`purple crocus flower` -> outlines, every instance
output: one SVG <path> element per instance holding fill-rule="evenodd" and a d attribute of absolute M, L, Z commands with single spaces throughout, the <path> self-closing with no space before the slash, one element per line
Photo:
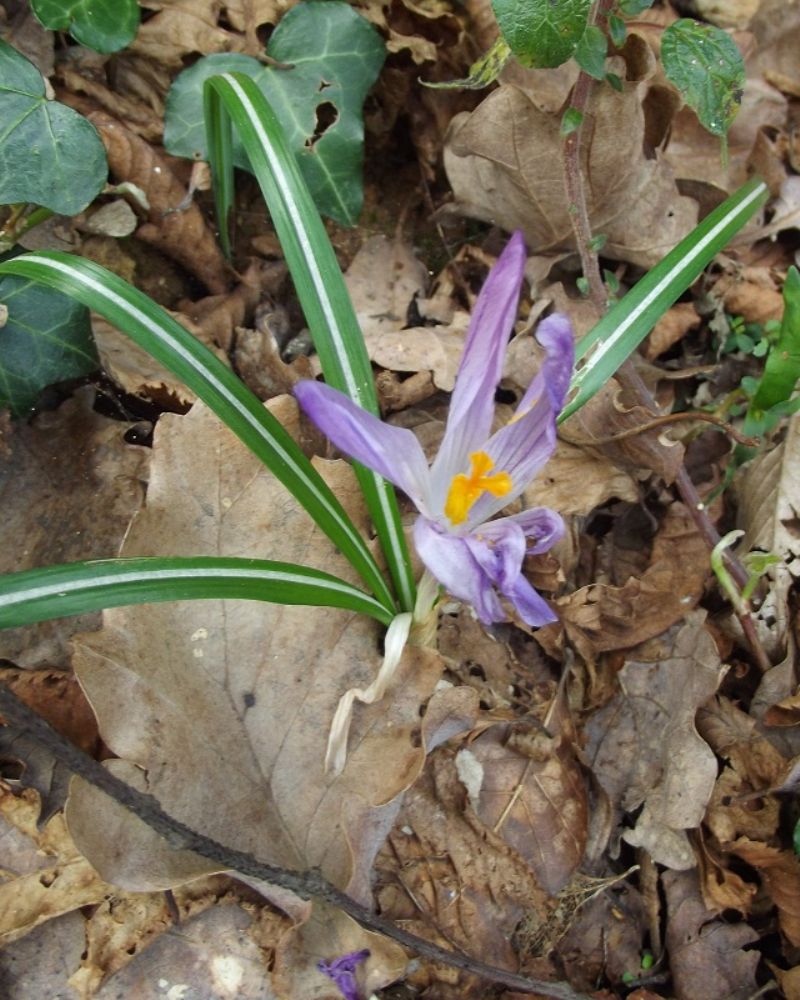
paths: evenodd
<path fill-rule="evenodd" d="M 514 324 L 525 263 L 525 246 L 520 232 L 514 234 L 486 280 L 475 305 L 451 401 L 445 432 L 439 452 L 430 467 L 419 443 L 411 430 L 387 425 L 332 388 L 314 381 L 300 381 L 294 391 L 305 412 L 339 449 L 380 474 L 408 495 L 420 513 L 414 528 L 415 547 L 429 572 L 455 597 L 472 604 L 484 624 L 507 619 L 499 596 L 511 602 L 521 619 L 534 628 L 556 620 L 554 614 L 522 574 L 524 555 L 545 552 L 564 534 L 562 517 L 548 508 L 536 508 L 493 520 L 489 520 L 522 493 L 551 455 L 556 445 L 556 419 L 568 390 L 574 357 L 573 334 L 569 319 L 555 313 L 538 326 L 537 338 L 547 353 L 543 364 L 520 402 L 512 420 L 492 435 L 495 391 L 500 380 L 505 350 Z"/>
<path fill-rule="evenodd" d="M 346 1000 L 360 1000 L 355 975 L 357 966 L 371 954 L 367 948 L 359 951 L 346 954 L 330 962 L 322 961 L 317 962 L 317 968 L 334 982 Z"/>

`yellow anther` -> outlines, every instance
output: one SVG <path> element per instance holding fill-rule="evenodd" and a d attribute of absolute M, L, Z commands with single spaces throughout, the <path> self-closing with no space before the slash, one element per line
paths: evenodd
<path fill-rule="evenodd" d="M 486 452 L 479 451 L 470 454 L 471 470 L 469 475 L 461 473 L 453 477 L 445 504 L 444 512 L 453 525 L 458 525 L 466 521 L 470 508 L 485 491 L 498 498 L 506 495 L 512 490 L 512 480 L 507 472 L 501 471 L 491 475 L 487 475 L 494 467 L 494 463 Z"/>

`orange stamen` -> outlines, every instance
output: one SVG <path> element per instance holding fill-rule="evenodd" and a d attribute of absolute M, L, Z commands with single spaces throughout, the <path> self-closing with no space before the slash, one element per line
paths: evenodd
<path fill-rule="evenodd" d="M 487 475 L 494 467 L 494 463 L 485 451 L 477 451 L 470 455 L 471 470 L 469 474 L 460 473 L 453 477 L 444 508 L 444 512 L 454 526 L 466 521 L 469 510 L 484 492 L 489 492 L 492 496 L 501 497 L 506 495 L 512 490 L 512 480 L 507 472 L 501 471 L 491 475 Z"/>

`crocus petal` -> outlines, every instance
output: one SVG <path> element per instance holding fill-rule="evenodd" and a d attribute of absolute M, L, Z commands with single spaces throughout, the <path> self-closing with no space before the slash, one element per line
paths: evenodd
<path fill-rule="evenodd" d="M 539 338 L 547 352 L 545 359 L 519 406 L 514 420 L 494 434 L 484 447 L 498 471 L 507 472 L 513 483 L 510 493 L 500 499 L 485 493 L 473 506 L 467 524 L 468 530 L 491 517 L 510 503 L 523 492 L 552 454 L 556 443 L 556 418 L 568 388 L 574 360 L 574 344 L 571 324 L 564 316 L 551 317 L 540 325 Z"/>
<path fill-rule="evenodd" d="M 561 410 L 569 387 L 574 361 L 574 332 L 570 320 L 562 314 L 553 314 L 542 321 L 536 329 L 536 338 L 546 351 L 546 357 L 539 372 L 532 382 L 519 404 L 517 413 L 523 413 L 534 404 L 544 390 L 548 395 L 551 407 L 556 414 Z"/>
<path fill-rule="evenodd" d="M 521 529 L 528 540 L 527 554 L 532 555 L 547 551 L 558 541 L 562 538 L 565 532 L 565 526 L 562 517 L 550 508 L 540 507 L 526 510 L 518 514 L 491 522 L 491 524 L 501 523 L 507 520 L 516 523 Z"/>
<path fill-rule="evenodd" d="M 494 395 L 501 376 L 505 350 L 515 321 L 526 256 L 522 234 L 517 232 L 512 237 L 484 283 L 473 311 L 451 401 L 444 438 L 432 468 L 436 504 L 442 508 L 452 476 L 465 471 L 470 452 L 480 449 L 489 436 L 494 413 Z"/>
<path fill-rule="evenodd" d="M 465 541 L 476 561 L 492 581 L 504 592 L 511 588 L 519 575 L 526 552 L 526 541 L 523 529 L 509 518 L 505 518 L 483 525 L 473 534 L 465 536 Z"/>
<path fill-rule="evenodd" d="M 559 619 L 542 597 L 536 591 L 521 572 L 512 588 L 504 593 L 514 606 L 521 619 L 531 627 L 537 628 L 551 623 Z"/>
<path fill-rule="evenodd" d="M 355 404 L 343 394 L 325 384 L 305 379 L 295 384 L 294 393 L 305 413 L 340 450 L 369 468 L 379 473 L 407 494 L 419 509 L 426 510 L 429 479 L 429 472 L 424 453 L 417 439 L 410 430 L 389 425 Z"/>
<path fill-rule="evenodd" d="M 514 606 L 521 619 L 528 625 L 537 627 L 555 620 L 555 615 L 522 574 L 522 563 L 526 553 L 525 533 L 519 523 L 512 518 L 504 518 L 485 525 L 465 539 L 475 560 L 501 592 Z"/>
<path fill-rule="evenodd" d="M 357 966 L 371 954 L 367 948 L 356 952 L 348 953 L 330 962 L 322 960 L 317 963 L 317 968 L 332 980 L 337 986 L 345 1000 L 359 1000 L 358 988 L 355 975 Z"/>
<path fill-rule="evenodd" d="M 424 517 L 419 517 L 415 525 L 414 536 L 416 550 L 426 567 L 451 595 L 472 605 L 481 621 L 487 624 L 506 619 L 505 614 L 492 586 L 492 582 L 475 560 L 465 539 L 443 532 L 432 522 Z"/>

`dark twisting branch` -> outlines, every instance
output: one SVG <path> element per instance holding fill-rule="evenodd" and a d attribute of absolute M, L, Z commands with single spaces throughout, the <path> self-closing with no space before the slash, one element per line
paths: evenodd
<path fill-rule="evenodd" d="M 258 860 L 249 854 L 226 846 L 188 827 L 165 812 L 156 798 L 131 787 L 65 739 L 5 686 L 0 683 L 0 713 L 7 724 L 25 732 L 74 774 L 84 779 L 135 815 L 166 840 L 173 849 L 193 851 L 225 869 L 289 890 L 305 899 L 316 898 L 329 903 L 345 912 L 364 928 L 385 935 L 417 954 L 519 992 L 532 993 L 561 1000 L 591 1000 L 584 994 L 575 992 L 568 984 L 530 979 L 478 961 L 465 954 L 444 949 L 398 927 L 391 922 L 371 912 L 335 887 L 317 871 L 298 872 L 277 867 Z"/>

